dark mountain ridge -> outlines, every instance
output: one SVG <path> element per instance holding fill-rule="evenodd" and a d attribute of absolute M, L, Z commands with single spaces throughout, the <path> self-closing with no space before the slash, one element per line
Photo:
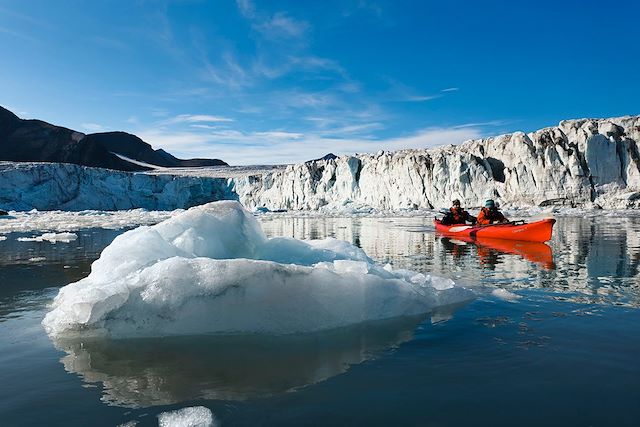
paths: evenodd
<path fill-rule="evenodd" d="M 162 167 L 188 167 L 228 165 L 224 161 L 217 159 L 179 159 L 161 149 L 154 150 L 151 145 L 134 135 L 124 132 L 106 132 L 86 135 L 76 131 L 37 120 L 23 120 L 5 108 L 0 107 L 0 160 L 23 162 L 57 162 L 127 171 L 141 171 L 149 168 L 121 159 L 115 153 L 140 162 Z"/>

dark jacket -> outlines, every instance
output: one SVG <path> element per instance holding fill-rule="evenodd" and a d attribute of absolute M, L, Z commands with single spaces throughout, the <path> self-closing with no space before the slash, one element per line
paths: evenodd
<path fill-rule="evenodd" d="M 443 218 L 441 223 L 445 225 L 462 224 L 466 224 L 467 221 L 475 225 L 476 221 L 476 218 L 460 207 L 460 208 L 452 207 L 449 211 Z"/>

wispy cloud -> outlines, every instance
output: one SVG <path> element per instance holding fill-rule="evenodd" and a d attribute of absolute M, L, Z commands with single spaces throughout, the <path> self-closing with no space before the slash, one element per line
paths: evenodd
<path fill-rule="evenodd" d="M 337 154 L 371 153 L 380 150 L 397 150 L 413 148 L 426 148 L 449 144 L 457 144 L 469 139 L 481 137 L 480 129 L 468 127 L 466 128 L 430 128 L 421 130 L 407 136 L 378 139 L 328 137 L 322 134 L 279 131 L 245 132 L 234 130 L 227 130 L 205 133 L 174 132 L 170 133 L 152 130 L 138 134 L 146 141 L 157 147 L 161 147 L 181 157 L 217 157 L 235 165 L 264 164 L 280 164 L 300 162 L 320 157 L 330 152 Z"/>
<path fill-rule="evenodd" d="M 5 27 L 0 27 L 0 33 L 2 34 L 6 34 L 13 37 L 28 41 L 34 43 L 40 43 L 40 40 L 27 34 L 21 32 L 15 31 Z"/>
<path fill-rule="evenodd" d="M 455 129 L 471 128 L 475 128 L 489 126 L 502 126 L 510 123 L 513 121 L 507 120 L 491 120 L 493 121 L 480 122 L 476 122 L 466 123 L 454 126 L 452 127 Z"/>
<path fill-rule="evenodd" d="M 198 123 L 202 122 L 206 123 L 221 122 L 232 122 L 233 119 L 225 117 L 219 116 L 199 114 L 181 114 L 165 121 L 164 120 L 164 124 L 191 123 Z"/>
<path fill-rule="evenodd" d="M 310 28 L 310 24 L 305 21 L 296 19 L 292 17 L 287 13 L 282 11 L 277 12 L 272 15 L 259 12 L 252 1 L 248 0 L 237 0 L 237 6 L 243 16 L 251 22 L 252 28 L 263 36 L 269 39 L 294 39 L 304 37 Z"/>
<path fill-rule="evenodd" d="M 415 95 L 408 95 L 404 100 L 408 102 L 423 102 L 435 99 L 442 97 L 442 95 L 429 95 L 425 96 Z"/>
<path fill-rule="evenodd" d="M 450 87 L 448 88 L 442 89 L 441 92 L 450 92 L 457 91 L 460 89 L 457 87 Z"/>
<path fill-rule="evenodd" d="M 84 130 L 91 132 L 99 132 L 104 131 L 105 127 L 101 125 L 96 123 L 82 123 L 81 126 Z"/>
<path fill-rule="evenodd" d="M 294 19 L 283 12 L 278 12 L 268 19 L 254 24 L 254 29 L 261 33 L 265 37 L 273 39 L 281 39 L 300 38 L 304 36 L 311 26 L 307 22 Z"/>

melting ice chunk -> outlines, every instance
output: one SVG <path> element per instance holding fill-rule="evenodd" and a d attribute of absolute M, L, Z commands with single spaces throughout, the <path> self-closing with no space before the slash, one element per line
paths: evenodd
<path fill-rule="evenodd" d="M 200 406 L 189 407 L 174 411 L 164 412 L 158 415 L 159 427 L 212 427 L 217 425 L 215 418 L 212 413 L 208 408 Z"/>
<path fill-rule="evenodd" d="M 472 298 L 474 294 L 449 280 L 405 270 L 396 270 L 376 264 L 360 249 L 348 243 L 332 239 L 305 241 L 287 238 L 267 239 L 255 218 L 234 201 L 223 201 L 192 208 L 152 227 L 143 226 L 118 236 L 93 264 L 90 276 L 61 289 L 43 323 L 48 333 L 55 336 L 80 332 L 118 337 L 245 333 L 289 334 L 319 331 L 370 321 L 425 314 L 436 307 L 458 303 Z"/>

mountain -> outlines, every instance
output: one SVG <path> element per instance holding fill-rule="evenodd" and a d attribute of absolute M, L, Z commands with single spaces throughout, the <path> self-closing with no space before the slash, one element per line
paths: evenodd
<path fill-rule="evenodd" d="M 23 120 L 8 110 L 0 107 L 0 160 L 24 162 L 58 162 L 126 171 L 139 171 L 152 169 L 120 158 L 117 154 L 136 161 L 162 167 L 184 167 L 228 165 L 224 161 L 216 159 L 179 159 L 162 150 L 156 150 L 136 136 L 123 132 L 107 132 L 86 135 L 66 128 L 57 126 L 38 120 Z"/>

